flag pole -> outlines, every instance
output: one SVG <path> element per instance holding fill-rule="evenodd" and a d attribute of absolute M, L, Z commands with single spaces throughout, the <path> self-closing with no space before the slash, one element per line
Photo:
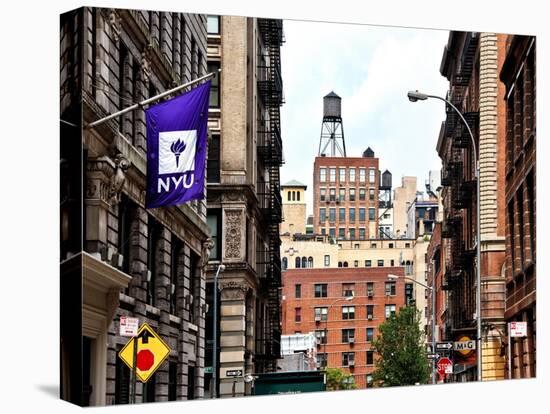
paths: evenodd
<path fill-rule="evenodd" d="M 201 77 L 184 84 L 180 85 L 137 103 L 119 111 L 88 124 L 85 125 L 84 129 L 90 129 L 107 121 L 144 106 L 160 99 L 166 96 L 181 90 L 182 89 L 192 86 L 199 82 L 213 78 L 217 73 L 215 72 L 211 72 Z M 217 72 L 222 72 L 219 68 Z"/>

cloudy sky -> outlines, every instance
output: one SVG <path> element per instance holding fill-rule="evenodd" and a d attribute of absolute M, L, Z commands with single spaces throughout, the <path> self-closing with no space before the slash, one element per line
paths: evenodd
<path fill-rule="evenodd" d="M 410 103 L 406 96 L 408 90 L 414 89 L 444 96 L 449 85 L 439 72 L 442 53 L 448 37 L 448 31 L 296 21 L 284 20 L 285 43 L 281 49 L 285 102 L 282 108 L 282 126 L 285 163 L 281 169 L 281 183 L 295 179 L 308 185 L 308 214 L 312 209 L 313 161 L 318 152 L 322 118 L 322 98 L 332 90 L 342 98 L 342 114 L 347 156 L 360 156 L 369 145 L 380 160 L 380 171 L 389 170 L 393 173 L 393 186 L 399 186 L 403 175 L 417 176 L 420 190 L 430 169 L 440 169 L 440 162 L 435 149 L 440 126 L 444 118 L 444 106 L 440 101 L 430 100 L 424 102 Z"/>

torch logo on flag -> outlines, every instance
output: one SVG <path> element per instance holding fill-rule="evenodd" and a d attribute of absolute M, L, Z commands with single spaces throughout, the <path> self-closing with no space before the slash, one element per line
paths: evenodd
<path fill-rule="evenodd" d="M 208 107 L 210 80 L 189 92 L 167 101 L 150 107 L 146 110 L 147 130 L 147 183 L 146 208 L 151 208 L 181 204 L 194 199 L 204 199 L 204 191 Z"/>

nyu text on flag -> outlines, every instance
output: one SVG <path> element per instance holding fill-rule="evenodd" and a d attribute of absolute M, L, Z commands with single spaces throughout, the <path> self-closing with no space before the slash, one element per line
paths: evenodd
<path fill-rule="evenodd" d="M 191 200 L 204 198 L 205 167 L 207 142 L 207 128 L 210 82 L 207 81 L 189 92 L 150 107 L 146 111 L 147 135 L 147 181 L 146 208 L 154 208 L 164 206 L 177 205 Z"/>

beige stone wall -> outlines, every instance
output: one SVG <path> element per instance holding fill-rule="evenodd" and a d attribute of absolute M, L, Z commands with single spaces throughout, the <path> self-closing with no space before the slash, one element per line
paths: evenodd
<path fill-rule="evenodd" d="M 282 234 L 286 233 L 295 234 L 306 234 L 306 203 L 288 203 L 290 204 L 283 203 L 283 222 L 281 223 L 280 232 Z"/>
<path fill-rule="evenodd" d="M 413 258 L 414 262 L 413 269 L 413 276 L 416 281 L 423 284 L 427 285 L 426 274 L 427 268 L 426 255 L 429 244 L 429 239 L 424 240 L 424 236 L 418 238 L 414 246 L 413 253 Z M 414 296 L 417 308 L 421 313 L 420 327 L 423 331 L 427 323 L 426 313 L 425 309 L 428 304 L 428 296 L 430 295 L 430 291 L 420 285 L 415 283 L 413 287 L 414 291 Z M 431 326 L 427 328 L 431 330 Z"/>
<path fill-rule="evenodd" d="M 407 217 L 408 203 L 412 203 L 415 199 L 417 187 L 417 178 L 415 177 L 406 176 L 402 178 L 402 186 L 394 188 L 393 211 L 393 231 L 395 236 L 399 237 L 405 234 L 407 225 Z"/>

